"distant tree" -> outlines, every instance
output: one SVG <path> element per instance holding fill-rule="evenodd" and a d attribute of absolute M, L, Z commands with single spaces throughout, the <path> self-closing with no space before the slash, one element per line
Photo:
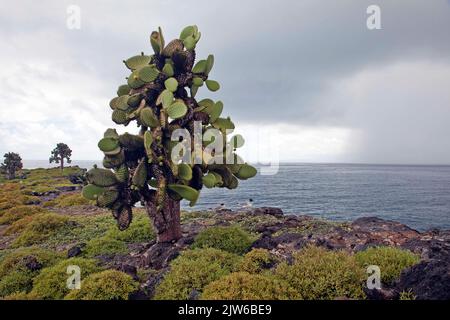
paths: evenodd
<path fill-rule="evenodd" d="M 58 164 L 59 163 L 62 171 L 64 168 L 64 159 L 66 159 L 67 163 L 71 163 L 71 159 L 70 158 L 72 154 L 72 150 L 69 148 L 67 144 L 63 143 L 58 143 L 55 149 L 51 152 L 51 156 L 49 159 L 50 163 L 54 162 Z"/>
<path fill-rule="evenodd" d="M 4 154 L 4 161 L 1 165 L 1 169 L 5 172 L 7 179 L 14 179 L 15 177 L 16 172 L 21 169 L 23 168 L 22 160 L 19 154 L 11 152 Z"/>

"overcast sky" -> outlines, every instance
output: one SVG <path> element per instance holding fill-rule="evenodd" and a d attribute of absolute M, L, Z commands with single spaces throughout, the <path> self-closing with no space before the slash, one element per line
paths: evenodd
<path fill-rule="evenodd" d="M 224 114 L 231 116 L 240 131 L 247 136 L 246 159 L 265 160 L 278 153 L 283 161 L 450 164 L 450 1 L 446 0 L 306 0 L 176 1 L 172 0 L 114 1 L 16 1 L 12 4 L 3 0 L 0 9 L 0 154 L 10 151 L 19 152 L 24 159 L 47 159 L 56 142 L 66 142 L 73 150 L 73 159 L 102 159 L 96 145 L 106 128 L 113 127 L 108 103 L 128 73 L 121 61 L 142 51 L 150 54 L 149 33 L 161 25 L 167 39 L 177 37 L 184 26 L 196 23 L 203 34 L 197 52 L 199 58 L 214 53 L 216 63 L 210 77 L 220 82 L 223 88 L 214 94 L 200 88 L 198 96 L 222 100 L 225 105 Z M 381 30 L 368 30 L 366 9 L 372 3 L 381 7 Z M 81 29 L 67 29 L 67 6 L 77 4 L 81 10 Z M 134 132 L 136 128 L 131 124 L 126 130 Z M 267 147 L 270 140 L 275 149 Z"/>

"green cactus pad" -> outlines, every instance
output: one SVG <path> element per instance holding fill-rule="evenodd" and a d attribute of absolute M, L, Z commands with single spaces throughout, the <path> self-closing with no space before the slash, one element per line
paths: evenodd
<path fill-rule="evenodd" d="M 117 180 L 115 174 L 111 171 L 107 169 L 96 168 L 92 168 L 94 169 L 89 170 L 86 175 L 87 179 L 90 183 L 100 187 L 109 187 L 117 184 Z"/>
<path fill-rule="evenodd" d="M 97 205 L 100 207 L 109 207 L 114 204 L 119 197 L 119 192 L 116 190 L 112 189 L 108 189 L 102 194 L 98 196 L 97 201 Z"/>
<path fill-rule="evenodd" d="M 242 135 L 238 134 L 236 135 L 235 135 L 230 139 L 230 143 L 233 149 L 234 148 L 240 148 L 244 145 L 245 141 Z"/>
<path fill-rule="evenodd" d="M 152 151 L 151 146 L 153 142 L 153 137 L 150 131 L 146 131 L 144 134 L 144 145 L 148 159 L 149 164 L 152 160 Z"/>
<path fill-rule="evenodd" d="M 220 101 L 219 101 L 215 103 L 211 105 L 211 104 L 206 107 L 205 111 L 210 117 L 209 119 L 210 123 L 214 123 L 220 116 L 223 110 L 223 103 Z"/>
<path fill-rule="evenodd" d="M 125 111 L 129 109 L 128 100 L 131 97 L 128 95 L 123 95 L 119 97 L 118 98 L 116 104 L 118 110 L 120 110 Z"/>
<path fill-rule="evenodd" d="M 149 64 L 151 60 L 151 57 L 152 56 L 140 54 L 142 55 L 137 55 L 130 58 L 124 61 L 124 62 L 127 67 L 128 68 L 133 71 L 138 69 L 144 66 Z"/>
<path fill-rule="evenodd" d="M 198 102 L 198 105 L 206 108 L 208 107 L 212 107 L 214 105 L 214 101 L 210 99 L 206 98 L 207 99 L 204 99 Z"/>
<path fill-rule="evenodd" d="M 213 124 L 212 122 L 213 127 L 222 130 L 233 130 L 235 127 L 234 123 L 232 122 L 230 118 L 218 118 Z"/>
<path fill-rule="evenodd" d="M 104 136 L 104 138 L 109 138 L 118 139 L 119 137 L 118 133 L 117 133 L 116 129 L 110 128 L 109 128 L 105 131 Z"/>
<path fill-rule="evenodd" d="M 232 176 L 230 181 L 229 183 L 226 187 L 226 188 L 231 189 L 236 189 L 238 187 L 239 183 L 238 179 L 234 176 Z"/>
<path fill-rule="evenodd" d="M 207 61 L 205 60 L 199 60 L 195 65 L 192 70 L 193 73 L 204 73 L 206 70 L 207 65 Z"/>
<path fill-rule="evenodd" d="M 193 85 L 198 86 L 196 87 L 200 87 L 203 86 L 204 82 L 202 78 L 198 77 L 194 77 L 193 80 Z"/>
<path fill-rule="evenodd" d="M 245 180 L 254 177 L 257 173 L 257 169 L 250 165 L 246 164 L 242 164 L 241 167 L 237 173 L 235 174 L 238 179 Z"/>
<path fill-rule="evenodd" d="M 162 91 L 157 100 L 157 105 L 158 105 L 162 104 L 163 108 L 167 108 L 168 107 L 173 103 L 174 96 L 173 92 L 170 91 L 166 89 Z"/>
<path fill-rule="evenodd" d="M 169 77 L 172 77 L 174 74 L 174 70 L 172 64 L 168 63 L 166 63 L 163 68 L 162 71 L 163 73 Z"/>
<path fill-rule="evenodd" d="M 129 171 L 127 166 L 125 165 L 123 165 L 119 167 L 115 172 L 117 180 L 121 183 L 124 183 L 128 181 L 129 175 Z"/>
<path fill-rule="evenodd" d="M 198 92 L 199 86 L 197 86 L 193 84 L 192 85 L 190 89 L 192 99 L 193 98 L 196 96 L 197 92 Z"/>
<path fill-rule="evenodd" d="M 183 100 L 179 99 L 181 100 L 177 100 L 173 103 L 167 108 L 167 113 L 171 119 L 177 119 L 183 117 L 187 112 L 187 107 L 183 101 Z"/>
<path fill-rule="evenodd" d="M 131 88 L 126 84 L 122 85 L 121 84 L 118 88 L 117 92 L 117 96 L 127 95 L 130 92 Z"/>
<path fill-rule="evenodd" d="M 112 110 L 115 110 L 117 107 L 117 101 L 119 97 L 114 97 L 114 98 L 110 100 L 109 105 Z"/>
<path fill-rule="evenodd" d="M 207 58 L 206 62 L 205 73 L 207 75 L 209 74 L 213 67 L 214 63 L 214 57 L 211 53 Z"/>
<path fill-rule="evenodd" d="M 217 81 L 211 80 L 210 81 L 209 79 L 205 81 L 206 85 L 209 90 L 214 92 L 220 89 L 220 85 Z"/>
<path fill-rule="evenodd" d="M 140 111 L 140 121 L 141 121 L 143 125 L 154 128 L 160 125 L 158 119 L 154 113 L 151 108 L 147 107 Z"/>
<path fill-rule="evenodd" d="M 140 103 L 142 101 L 142 97 L 141 94 L 135 94 L 128 97 L 127 102 L 128 106 L 132 108 L 136 108 Z"/>
<path fill-rule="evenodd" d="M 179 39 L 183 40 L 189 36 L 193 36 L 195 31 L 195 27 L 193 26 L 187 26 L 182 30 L 180 34 Z"/>
<path fill-rule="evenodd" d="M 207 187 L 208 188 L 212 188 L 216 185 L 216 181 L 215 176 L 213 173 L 208 173 L 208 174 L 202 177 L 202 179 L 203 185 Z"/>
<path fill-rule="evenodd" d="M 120 153 L 119 151 L 119 154 L 112 156 L 105 156 L 103 160 L 103 166 L 108 169 L 116 168 L 123 164 L 125 161 L 125 155 L 122 149 Z"/>
<path fill-rule="evenodd" d="M 117 124 L 126 124 L 128 121 L 127 115 L 124 111 L 118 110 L 114 110 L 112 114 L 112 120 Z"/>
<path fill-rule="evenodd" d="M 134 70 L 128 78 L 127 82 L 129 86 L 133 89 L 137 89 L 141 87 L 146 83 L 140 79 L 139 76 L 139 70 Z"/>
<path fill-rule="evenodd" d="M 119 146 L 120 148 L 118 140 L 113 138 L 104 138 L 100 140 L 98 144 L 99 149 L 104 152 L 110 152 L 117 149 Z"/>
<path fill-rule="evenodd" d="M 182 197 L 183 198 L 190 201 L 191 203 L 195 203 L 197 200 L 199 195 L 199 191 L 191 187 L 186 185 L 176 184 L 170 184 L 166 187 L 168 187 L 168 189 L 176 193 Z"/>
<path fill-rule="evenodd" d="M 163 47 L 161 44 L 161 37 L 159 33 L 160 32 L 154 31 L 151 34 L 150 38 L 150 42 L 153 49 L 156 54 L 160 54 Z"/>
<path fill-rule="evenodd" d="M 215 186 L 219 186 L 219 187 L 223 185 L 223 179 L 221 175 L 216 172 L 212 171 L 210 173 L 214 175 L 215 181 Z"/>
<path fill-rule="evenodd" d="M 167 45 L 162 51 L 162 55 L 170 58 L 175 52 L 182 51 L 184 47 L 183 42 L 184 41 L 177 39 L 175 39 L 170 42 Z"/>
<path fill-rule="evenodd" d="M 192 178 L 192 168 L 188 164 L 182 163 L 178 165 L 178 177 L 183 180 L 188 181 L 190 181 Z"/>
<path fill-rule="evenodd" d="M 183 38 L 183 43 L 186 49 L 187 50 L 191 50 L 195 49 L 196 43 L 196 41 L 194 37 L 193 36 L 189 36 L 184 39 Z"/>
<path fill-rule="evenodd" d="M 97 186 L 92 184 L 87 184 L 89 185 L 84 186 L 82 190 L 82 193 L 83 197 L 89 200 L 96 200 L 98 196 L 99 196 L 105 192 L 105 188 Z"/>
<path fill-rule="evenodd" d="M 146 83 L 152 82 L 152 81 L 156 80 L 159 74 L 159 72 L 155 65 L 149 65 L 147 66 L 145 66 L 139 69 L 138 74 L 139 79 Z"/>
<path fill-rule="evenodd" d="M 172 77 L 165 80 L 164 84 L 166 89 L 172 92 L 174 92 L 176 91 L 178 86 L 178 81 L 174 78 Z"/>
<path fill-rule="evenodd" d="M 147 166 L 145 161 L 141 161 L 137 167 L 132 178 L 132 184 L 137 187 L 141 189 L 142 188 L 145 186 L 147 179 Z"/>

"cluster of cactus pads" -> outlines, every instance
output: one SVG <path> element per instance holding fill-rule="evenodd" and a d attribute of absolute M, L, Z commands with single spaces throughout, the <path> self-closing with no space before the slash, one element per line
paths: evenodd
<path fill-rule="evenodd" d="M 119 86 L 116 96 L 110 102 L 113 122 L 126 126 L 134 120 L 140 129 L 139 133 L 135 135 L 127 133 L 120 135 L 113 129 L 108 129 L 98 144 L 99 149 L 104 153 L 103 168 L 94 167 L 87 174 L 88 185 L 84 187 L 83 194 L 86 198 L 95 201 L 98 206 L 110 208 L 118 222 L 118 227 L 122 230 L 128 227 L 132 218 L 132 207 L 140 201 L 147 209 L 159 234 L 163 234 L 171 225 L 179 223 L 179 202 L 183 199 L 188 200 L 191 206 L 195 204 L 202 188 L 222 187 L 232 189 L 238 187 L 238 179 L 247 179 L 256 175 L 256 169 L 242 161 L 235 153 L 236 148 L 242 146 L 244 140 L 239 134 L 228 139 L 225 135 L 235 128 L 230 118 L 221 117 L 223 106 L 222 102 L 209 99 L 195 100 L 199 88 L 205 86 L 211 91 L 217 91 L 220 87 L 219 83 L 208 78 L 214 63 L 214 55 L 209 55 L 206 59 L 195 62 L 196 58 L 195 48 L 201 34 L 196 26 L 189 26 L 183 29 L 178 39 L 173 40 L 166 44 L 160 28 L 151 34 L 150 41 L 154 54 L 148 55 L 142 53 L 125 60 L 124 64 L 131 72 L 127 79 L 127 83 Z M 173 131 L 177 129 L 187 129 L 194 142 L 194 122 L 201 123 L 202 133 L 211 128 L 221 130 L 224 138 L 224 150 L 232 150 L 227 156 L 236 161 L 219 164 L 204 160 L 199 163 L 174 163 L 171 159 L 172 148 L 179 142 L 171 139 Z M 162 242 L 181 236 L 178 231 L 170 236 L 160 238 Z M 201 149 L 208 145 L 203 143 Z"/>

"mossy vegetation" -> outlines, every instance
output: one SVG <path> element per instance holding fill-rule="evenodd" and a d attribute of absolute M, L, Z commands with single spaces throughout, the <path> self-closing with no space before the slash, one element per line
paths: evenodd
<path fill-rule="evenodd" d="M 157 288 L 155 299 L 188 299 L 191 294 L 201 293 L 204 287 L 208 284 L 236 270 L 242 258 L 235 254 L 212 248 L 188 250 L 184 252 L 170 264 L 171 269 Z"/>
<path fill-rule="evenodd" d="M 398 278 L 403 270 L 419 262 L 420 256 L 409 251 L 393 247 L 385 247 L 372 247 L 360 252 L 355 255 L 355 259 L 361 267 L 366 268 L 370 265 L 375 265 L 379 267 L 381 272 L 381 278 L 382 282 L 389 284 Z"/>
<path fill-rule="evenodd" d="M 127 248 L 126 244 L 122 241 L 113 239 L 106 237 L 97 238 L 93 239 L 87 243 L 85 250 L 85 255 L 88 257 L 95 257 L 103 255 L 113 255 L 122 254 L 126 252 Z"/>
<path fill-rule="evenodd" d="M 312 246 L 308 246 L 294 255 L 294 262 L 290 265 L 285 262 L 281 263 L 276 269 L 275 274 L 278 279 L 285 281 L 293 288 L 294 288 L 302 299 L 311 300 L 334 299 L 344 297 L 354 299 L 363 299 L 365 296 L 362 289 L 362 285 L 365 275 L 364 271 L 357 263 L 353 256 L 341 251 L 331 251 L 321 248 Z"/>
<path fill-rule="evenodd" d="M 105 271 L 89 275 L 86 279 L 82 281 L 80 290 L 72 290 L 69 294 L 65 296 L 65 300 L 127 300 L 130 294 L 134 292 L 138 289 L 138 283 L 132 279 L 132 277 L 122 272 L 114 270 L 105 270 Z"/>
<path fill-rule="evenodd" d="M 115 225 L 111 227 L 108 231 L 105 236 L 109 238 L 117 240 L 128 243 L 147 242 L 154 240 L 156 236 L 149 218 L 144 213 L 140 213 L 137 211 L 132 222 L 127 230 L 121 231 Z"/>
<path fill-rule="evenodd" d="M 266 276 L 254 274 L 250 274 L 245 272 L 239 272 L 230 274 L 211 283 L 205 287 L 201 298 L 207 300 L 287 300 L 298 299 L 299 295 L 297 291 L 290 287 L 288 283 L 271 276 Z"/>
<path fill-rule="evenodd" d="M 38 274 L 40 269 L 52 265 L 62 258 L 61 256 L 49 250 L 46 250 L 35 247 L 31 247 L 29 248 L 21 248 L 11 252 L 3 257 L 0 264 L 0 297 L 2 297 L 22 292 L 27 293 L 31 290 L 33 278 Z"/>
<path fill-rule="evenodd" d="M 8 209 L 1 214 L 0 219 L 0 224 L 10 224 L 23 218 L 29 216 L 34 215 L 40 213 L 48 212 L 48 211 L 38 206 L 30 205 L 20 205 L 15 207 L 11 208 Z"/>
<path fill-rule="evenodd" d="M 245 255 L 239 267 L 239 271 L 247 272 L 253 274 L 257 274 L 270 269 L 274 267 L 279 260 L 272 254 L 268 250 L 262 249 L 253 249 Z"/>
<path fill-rule="evenodd" d="M 98 266 L 98 262 L 94 259 L 74 258 L 70 258 L 62 261 L 53 266 L 43 269 L 38 276 L 35 277 L 33 281 L 33 287 L 31 291 L 31 295 L 40 299 L 63 299 L 70 291 L 67 287 L 67 280 L 69 276 L 67 271 L 69 266 L 79 266 L 81 273 L 81 279 L 85 279 L 89 275 L 101 271 L 101 267 Z"/>
<path fill-rule="evenodd" d="M 219 226 L 215 227 L 210 227 L 199 233 L 195 239 L 193 246 L 193 248 L 214 248 L 237 254 L 243 254 L 248 251 L 251 245 L 255 239 L 252 235 L 237 226 L 232 226 L 226 227 Z"/>
<path fill-rule="evenodd" d="M 67 217 L 51 213 L 46 213 L 37 215 L 30 221 L 26 220 L 26 223 L 22 224 L 20 226 L 12 226 L 17 228 L 22 229 L 19 236 L 12 242 L 13 247 L 29 246 L 31 245 L 38 244 L 50 238 L 54 235 L 58 233 L 58 231 L 68 226 L 71 220 Z M 18 220 L 18 225 L 20 222 Z"/>
<path fill-rule="evenodd" d="M 54 203 L 56 207 L 64 208 L 66 207 L 77 206 L 88 205 L 89 201 L 83 197 L 80 193 L 72 193 L 70 194 L 64 194 L 60 196 L 54 200 Z"/>

